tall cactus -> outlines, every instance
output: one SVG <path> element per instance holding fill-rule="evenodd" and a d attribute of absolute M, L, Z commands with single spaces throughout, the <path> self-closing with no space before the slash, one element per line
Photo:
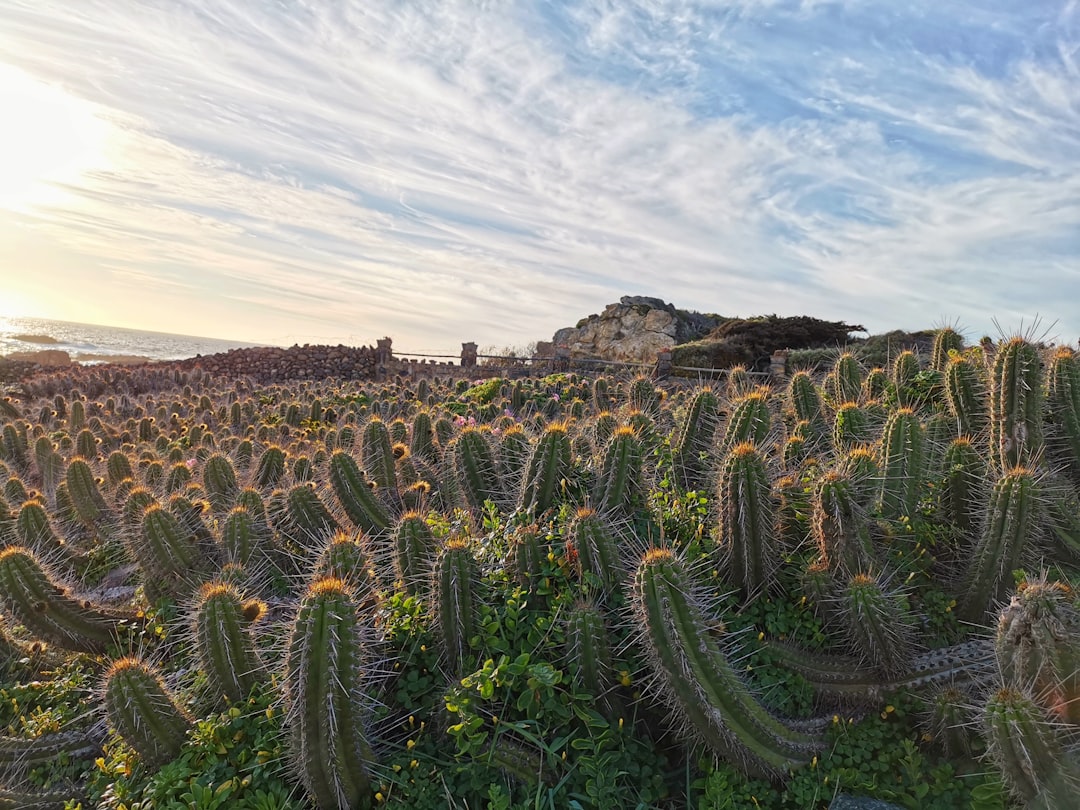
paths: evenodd
<path fill-rule="evenodd" d="M 1047 420 L 1052 430 L 1050 441 L 1056 459 L 1066 467 L 1074 483 L 1080 483 L 1080 358 L 1071 348 L 1061 347 L 1056 351 L 1051 360 L 1047 375 Z"/>
<path fill-rule="evenodd" d="M 924 430 L 916 414 L 910 408 L 902 408 L 891 414 L 881 439 L 882 474 L 879 495 L 879 508 L 884 517 L 894 519 L 904 516 L 914 518 L 917 513 L 924 475 L 925 447 Z"/>
<path fill-rule="evenodd" d="M 66 474 L 67 488 L 79 518 L 87 527 L 99 529 L 108 516 L 108 508 L 100 491 L 94 474 L 86 460 L 81 457 L 75 457 L 70 461 Z"/>
<path fill-rule="evenodd" d="M 834 471 L 825 475 L 818 487 L 814 497 L 812 517 L 812 533 L 820 555 L 832 570 L 841 572 L 848 576 L 879 570 L 880 565 L 873 545 L 868 522 L 864 510 L 859 506 L 851 480 L 847 475 Z"/>
<path fill-rule="evenodd" d="M 863 380 L 862 370 L 855 356 L 849 352 L 842 352 L 835 362 L 830 377 L 832 388 L 829 393 L 833 402 L 838 404 L 848 402 L 857 401 L 861 393 Z"/>
<path fill-rule="evenodd" d="M 291 633 L 286 664 L 285 687 L 289 709 L 286 716 L 292 751 L 302 783 L 320 810 L 353 810 L 371 807 L 373 794 L 370 778 L 373 755 L 364 730 L 368 702 L 362 680 L 365 631 L 359 619 L 357 602 L 344 582 L 335 578 L 316 579 L 309 587 L 300 602 Z"/>
<path fill-rule="evenodd" d="M 216 513 L 221 514 L 231 509 L 239 492 L 239 486 L 234 467 L 228 457 L 220 453 L 215 453 L 204 462 L 202 470 L 202 481 L 212 507 Z"/>
<path fill-rule="evenodd" d="M 690 400 L 680 426 L 678 436 L 673 447 L 673 462 L 675 473 L 681 486 L 688 490 L 696 490 L 703 486 L 709 470 L 707 462 L 701 457 L 711 450 L 719 420 L 719 399 L 709 387 L 699 389 Z"/>
<path fill-rule="evenodd" d="M 1029 465 L 1038 461 L 1042 455 L 1044 443 L 1043 416 L 1042 410 L 1044 394 L 1041 363 L 1038 348 L 1022 337 L 1014 337 L 999 348 L 994 362 L 990 400 L 990 432 L 992 460 L 1001 473 L 1020 465 Z"/>
<path fill-rule="evenodd" d="M 764 457 L 756 446 L 748 442 L 736 446 L 725 461 L 719 484 L 720 522 L 720 537 L 725 556 L 730 581 L 738 587 L 745 600 L 768 590 L 773 585 L 780 556 L 775 534 L 776 510 Z"/>
<path fill-rule="evenodd" d="M 857 574 L 849 579 L 841 595 L 841 608 L 846 634 L 865 662 L 876 667 L 887 676 L 897 676 L 906 671 L 912 658 L 914 634 L 914 618 L 905 596 L 898 591 L 887 589 L 877 577 L 867 574 Z"/>
<path fill-rule="evenodd" d="M 599 511 L 608 514 L 629 516 L 635 504 L 644 496 L 643 465 L 644 452 L 641 441 L 633 429 L 624 426 L 616 428 L 605 448 L 594 495 Z"/>
<path fill-rule="evenodd" d="M 572 447 L 566 425 L 562 423 L 550 423 L 537 442 L 530 459 L 524 483 L 521 505 L 524 510 L 534 510 L 538 514 L 545 512 L 559 500 L 561 486 L 572 476 Z"/>
<path fill-rule="evenodd" d="M 936 330 L 932 346 L 930 362 L 930 367 L 935 370 L 941 372 L 945 371 L 953 355 L 963 350 L 964 342 L 961 334 L 951 327 L 944 327 Z"/>
<path fill-rule="evenodd" d="M 616 540 L 611 527 L 605 518 L 589 508 L 583 507 L 578 510 L 569 528 L 568 548 L 572 549 L 574 558 L 583 578 L 587 582 L 591 580 L 595 582 L 604 594 L 614 593 L 624 578 Z"/>
<path fill-rule="evenodd" d="M 380 532 L 389 528 L 392 522 L 389 513 L 374 491 L 375 484 L 367 479 L 361 471 L 354 458 L 346 450 L 337 450 L 332 454 L 329 464 L 329 476 L 332 487 L 348 518 L 357 527 L 368 532 Z"/>
<path fill-rule="evenodd" d="M 734 403 L 728 420 L 720 446 L 721 454 L 726 454 L 739 444 L 750 442 L 757 445 L 763 444 L 769 435 L 771 427 L 771 416 L 769 408 L 767 390 L 759 389 L 746 395 Z"/>
<path fill-rule="evenodd" d="M 220 582 L 206 583 L 200 589 L 195 603 L 193 625 L 196 650 L 201 669 L 206 673 L 214 690 L 233 704 L 245 699 L 257 681 L 261 665 L 249 628 L 265 613 L 265 606 L 256 600 L 245 601 L 239 592 L 231 585 Z"/>
<path fill-rule="evenodd" d="M 965 536 L 972 536 L 978 529 L 985 497 L 983 490 L 987 470 L 985 461 L 968 436 L 961 436 L 950 443 L 944 455 L 944 471 L 945 485 L 942 490 L 941 503 L 946 518 Z"/>
<path fill-rule="evenodd" d="M 566 624 L 568 668 L 585 691 L 594 697 L 601 711 L 611 719 L 622 714 L 623 708 L 614 690 L 615 680 L 609 637 L 603 613 L 595 602 L 579 599 L 570 609 Z"/>
<path fill-rule="evenodd" d="M 372 417 L 364 428 L 361 441 L 361 466 L 367 476 L 382 490 L 387 493 L 396 492 L 397 486 L 395 461 L 392 448 L 393 444 L 387 424 L 378 417 Z"/>
<path fill-rule="evenodd" d="M 394 529 L 394 561 L 395 573 L 408 593 L 414 594 L 423 590 L 429 579 L 436 553 L 436 542 L 430 527 L 420 512 L 405 512 Z"/>
<path fill-rule="evenodd" d="M 110 724 L 120 736 L 150 768 L 156 769 L 175 759 L 179 754 L 193 723 L 173 698 L 156 668 L 146 662 L 134 657 L 127 657 L 114 662 L 105 674 L 103 690 L 106 715 Z"/>
<path fill-rule="evenodd" d="M 972 557 L 967 570 L 957 612 L 958 617 L 963 621 L 978 623 L 984 620 L 993 603 L 1004 598 L 1014 570 L 1020 567 L 1024 552 L 1038 526 L 1039 487 L 1033 472 L 1018 466 L 1004 475 L 996 482 L 990 502 L 988 519 L 979 542 L 972 551 Z"/>
<path fill-rule="evenodd" d="M 956 420 L 958 432 L 962 435 L 979 436 L 988 424 L 988 407 L 986 389 L 983 377 L 985 370 L 969 358 L 961 356 L 951 360 L 945 368 L 945 397 L 949 410 Z"/>
<path fill-rule="evenodd" d="M 454 539 L 446 542 L 437 557 L 434 569 L 433 588 L 436 619 L 444 649 L 451 671 L 459 677 L 467 671 L 473 656 L 470 650 L 470 640 L 474 634 L 476 622 L 475 591 L 479 575 L 477 563 L 466 540 Z"/>
<path fill-rule="evenodd" d="M 470 510 L 477 514 L 483 510 L 485 501 L 491 501 L 499 505 L 503 499 L 503 486 L 489 438 L 489 431 L 483 428 L 465 427 L 454 444 L 454 456 L 460 487 Z"/>
<path fill-rule="evenodd" d="M 709 625 L 701 608 L 691 599 L 693 584 L 683 565 L 669 549 L 652 549 L 643 556 L 637 568 L 631 598 L 658 686 L 682 723 L 714 753 L 741 765 L 747 772 L 777 776 L 808 763 L 823 743 L 811 735 L 794 730 L 771 715 L 751 693 L 709 631 Z"/>

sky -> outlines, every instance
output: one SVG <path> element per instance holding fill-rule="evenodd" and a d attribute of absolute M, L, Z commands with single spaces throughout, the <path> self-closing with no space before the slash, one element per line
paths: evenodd
<path fill-rule="evenodd" d="M 267 343 L 368 343 L 389 334 L 397 351 L 458 351 L 463 340 L 501 348 L 539 340 L 626 295 L 651 295 L 688 309 L 736 316 L 804 314 L 865 325 L 872 332 L 953 324 L 975 339 L 1041 321 L 1060 341 L 1075 342 L 1080 325 L 1080 0 L 536 0 L 0 0 L 0 315 L 26 315 Z"/>

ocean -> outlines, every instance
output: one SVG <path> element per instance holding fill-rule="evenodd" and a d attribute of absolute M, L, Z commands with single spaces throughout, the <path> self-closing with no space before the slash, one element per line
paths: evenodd
<path fill-rule="evenodd" d="M 86 364 L 109 362 L 111 358 L 126 356 L 142 357 L 151 360 L 173 360 L 218 353 L 234 348 L 244 348 L 259 345 L 255 344 L 201 337 L 145 331 L 28 317 L 0 317 L 0 356 L 16 352 L 30 352 L 53 349 L 67 352 L 73 360 Z"/>

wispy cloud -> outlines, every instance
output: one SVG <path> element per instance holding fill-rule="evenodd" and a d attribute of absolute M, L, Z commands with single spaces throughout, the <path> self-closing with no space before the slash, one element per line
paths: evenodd
<path fill-rule="evenodd" d="M 0 52 L 9 63 L 94 105 L 114 133 L 111 164 L 72 183 L 64 202 L 17 215 L 21 224 L 80 260 L 79 272 L 107 286 L 120 304 L 116 322 L 280 342 L 371 339 L 389 333 L 402 348 L 451 348 L 462 340 L 509 344 L 542 337 L 625 293 L 654 294 L 683 306 L 734 314 L 807 312 L 882 329 L 956 319 L 978 332 L 1039 314 L 1059 321 L 1067 340 L 1080 329 L 1072 301 L 1080 290 L 1080 17 L 1077 3 L 921 2 L 902 4 L 777 0 L 578 0 L 564 5 L 506 1 L 261 3 L 257 0 L 119 3 L 14 0 L 0 10 Z M 134 321 L 130 301 L 141 300 L 154 321 Z"/>

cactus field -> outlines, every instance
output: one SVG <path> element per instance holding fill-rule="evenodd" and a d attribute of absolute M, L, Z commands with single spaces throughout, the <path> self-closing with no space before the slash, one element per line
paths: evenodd
<path fill-rule="evenodd" d="M 255 382 L 151 367 L 30 379 L 21 398 L 0 400 L 0 808 L 267 810 L 371 808 L 766 808 L 826 809 L 837 794 L 874 797 L 908 809 L 1076 808 L 1080 783 L 1080 355 L 1019 336 L 972 348 L 944 327 L 929 357 L 903 351 L 888 368 L 866 368 L 845 352 L 830 367 L 761 385 L 741 368 L 710 385 L 660 384 L 646 377 L 553 375 L 532 379 Z"/>

